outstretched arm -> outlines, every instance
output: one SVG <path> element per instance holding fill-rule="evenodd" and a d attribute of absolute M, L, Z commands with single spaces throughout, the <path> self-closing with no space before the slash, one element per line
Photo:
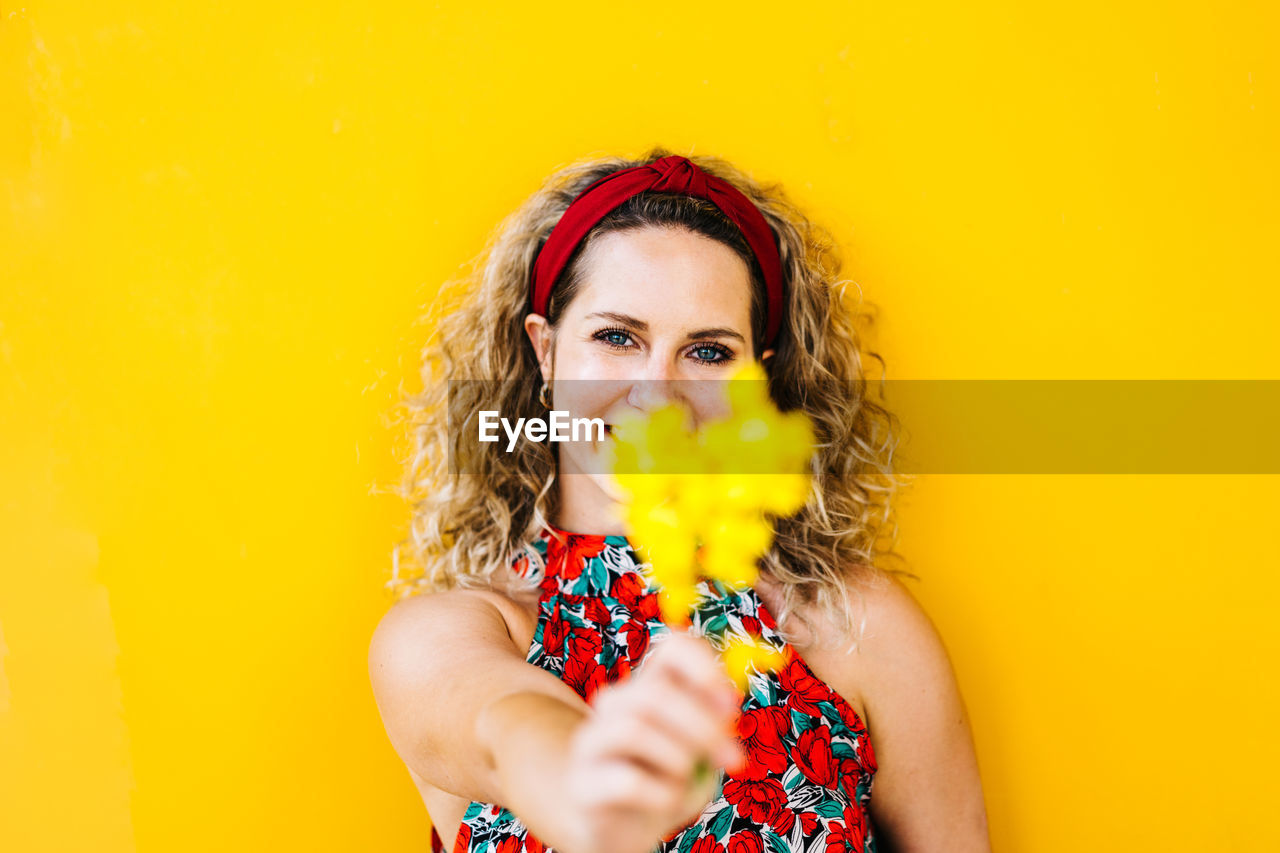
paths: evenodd
<path fill-rule="evenodd" d="M 712 649 L 701 639 L 683 635 L 666 636 L 653 650 L 643 669 L 626 681 L 603 686 L 590 707 L 557 676 L 527 662 L 512 640 L 492 592 L 459 590 L 407 599 L 394 606 L 376 630 L 370 648 L 370 672 L 379 709 L 394 747 L 411 771 L 437 787 L 464 798 L 506 806 L 543 842 L 567 853 L 649 853 L 664 835 L 693 819 L 713 792 L 696 783 L 695 766 L 703 754 L 729 766 L 744 758 L 731 727 L 739 702 Z"/>
<path fill-rule="evenodd" d="M 503 717 L 508 707 L 523 707 L 526 723 L 510 721 L 517 729 L 531 722 L 546 729 L 544 740 L 565 740 L 570 730 L 591 711 L 574 690 L 547 671 L 528 665 L 508 632 L 506 620 L 489 592 L 457 590 L 402 599 L 383 617 L 372 638 L 369 654 L 370 676 L 379 710 L 392 745 L 411 771 L 433 785 L 463 798 L 485 802 L 505 802 L 495 751 L 531 742 L 527 737 L 509 746 L 494 738 L 493 717 Z M 542 772 L 556 770 L 555 755 L 548 755 Z"/>

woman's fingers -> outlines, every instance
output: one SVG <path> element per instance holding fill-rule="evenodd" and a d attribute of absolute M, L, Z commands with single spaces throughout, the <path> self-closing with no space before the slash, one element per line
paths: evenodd
<path fill-rule="evenodd" d="M 714 708 L 730 711 L 736 710 L 738 703 L 738 693 L 724 670 L 723 665 L 706 641 L 683 632 L 673 632 L 656 640 L 654 649 L 637 676 L 653 671 L 655 675 L 664 675 L 695 695 L 701 696 Z"/>
<path fill-rule="evenodd" d="M 631 680 L 604 689 L 597 697 L 595 708 L 601 719 L 597 734 L 601 741 L 600 748 L 621 755 L 629 755 L 687 780 L 699 758 L 708 754 L 718 765 L 737 767 L 745 757 L 733 727 L 739 708 L 738 695 L 721 669 L 721 665 L 704 640 L 675 634 L 661 657 L 655 654 Z"/>
<path fill-rule="evenodd" d="M 734 714 L 712 708 L 703 700 L 689 694 L 683 686 L 660 679 L 647 685 L 636 685 L 635 712 L 682 743 L 695 756 L 708 755 L 719 765 L 733 765 L 741 749 L 733 729 Z"/>
<path fill-rule="evenodd" d="M 621 758 L 610 758 L 597 762 L 588 778 L 580 802 L 589 807 L 611 810 L 668 813 L 679 808 L 684 795 L 681 786 L 666 784 L 655 784 L 652 773 L 635 762 Z"/>
<path fill-rule="evenodd" d="M 590 716 L 577 731 L 571 746 L 570 801 L 581 817 L 581 850 L 648 853 L 661 837 L 697 818 L 715 792 L 715 774 L 698 774 L 697 767 L 707 759 L 735 769 L 746 759 L 732 726 L 741 702 L 712 648 L 704 640 L 683 634 L 668 635 L 629 679 L 604 686 L 595 695 Z"/>
<path fill-rule="evenodd" d="M 734 724 L 740 710 L 741 696 L 724 671 L 723 665 L 706 641 L 686 634 L 678 633 L 667 636 L 634 680 L 638 682 L 649 681 L 639 700 L 649 715 L 696 744 L 710 750 L 718 764 L 732 767 L 743 754 L 735 735 Z"/>
<path fill-rule="evenodd" d="M 637 836 L 644 839 L 643 847 L 646 853 L 654 848 L 662 838 L 697 819 L 705 808 L 713 793 L 712 786 L 670 785 L 655 785 L 646 772 L 621 759 L 598 765 L 591 777 L 593 793 L 581 802 L 580 813 L 590 813 L 601 821 L 595 834 L 596 842 L 588 847 L 601 853 L 617 853 L 623 841 Z"/>
<path fill-rule="evenodd" d="M 687 779 L 692 773 L 698 757 L 693 748 L 684 738 L 674 735 L 666 725 L 659 724 L 636 709 L 619 702 L 616 713 L 601 714 L 599 724 L 585 734 L 586 748 L 603 757 L 630 759 L 648 767 L 677 785 Z"/>

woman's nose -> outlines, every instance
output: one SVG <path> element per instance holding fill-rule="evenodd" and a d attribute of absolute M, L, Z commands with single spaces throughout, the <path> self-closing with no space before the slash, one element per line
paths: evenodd
<path fill-rule="evenodd" d="M 629 402 L 634 406 L 646 412 L 660 407 L 680 397 L 677 386 L 680 374 L 670 357 L 660 357 L 656 354 L 647 361 L 641 374 L 635 378 L 628 396 Z"/>
<path fill-rule="evenodd" d="M 636 408 L 647 413 L 659 408 L 672 401 L 674 396 L 671 392 L 669 380 L 650 378 L 645 377 L 633 382 L 628 395 L 628 402 Z"/>

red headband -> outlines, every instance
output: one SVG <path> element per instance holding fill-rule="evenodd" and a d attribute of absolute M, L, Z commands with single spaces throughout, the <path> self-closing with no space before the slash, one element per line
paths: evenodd
<path fill-rule="evenodd" d="M 772 343 L 780 327 L 783 302 L 781 265 L 772 230 L 756 206 L 731 184 L 705 171 L 683 156 L 674 155 L 661 158 L 649 164 L 616 171 L 592 183 L 571 203 L 547 239 L 534 264 L 532 275 L 533 312 L 545 315 L 553 285 L 579 243 L 602 218 L 634 195 L 647 191 L 678 193 L 708 200 L 737 225 L 745 237 L 763 272 L 767 293 L 765 345 Z"/>

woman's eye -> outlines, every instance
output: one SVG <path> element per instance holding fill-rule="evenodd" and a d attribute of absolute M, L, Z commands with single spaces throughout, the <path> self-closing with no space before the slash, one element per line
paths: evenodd
<path fill-rule="evenodd" d="M 693 355 L 696 360 L 707 363 L 718 363 L 728 361 L 732 359 L 732 355 L 723 347 L 712 345 L 698 345 L 693 350 Z"/>
<path fill-rule="evenodd" d="M 597 333 L 596 338 L 616 348 L 627 348 L 631 340 L 631 336 L 627 332 L 620 330 L 605 330 Z"/>

